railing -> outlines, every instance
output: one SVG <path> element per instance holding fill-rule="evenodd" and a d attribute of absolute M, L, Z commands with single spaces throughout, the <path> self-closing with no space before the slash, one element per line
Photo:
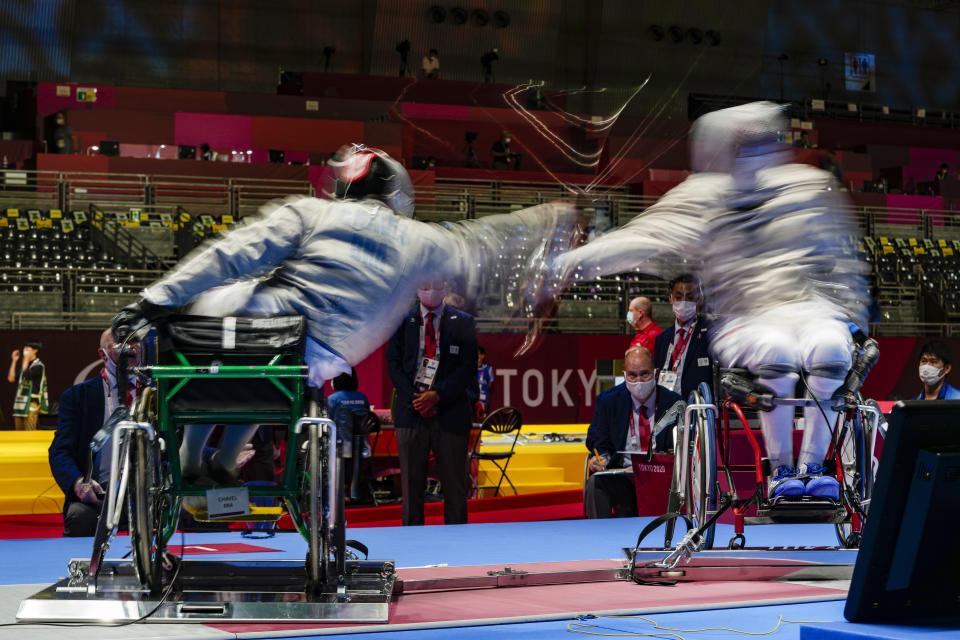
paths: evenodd
<path fill-rule="evenodd" d="M 90 226 L 91 237 L 95 243 L 105 250 L 119 252 L 122 258 L 121 262 L 126 264 L 139 265 L 143 268 L 159 268 L 172 266 L 173 261 L 161 258 L 138 239 L 124 229 L 117 221 L 106 218 L 99 221 L 95 220 L 96 209 L 95 205 L 90 204 L 90 217 L 93 222 Z"/>
<path fill-rule="evenodd" d="M 0 207 L 73 210 L 85 209 L 93 202 L 99 207 L 124 208 L 140 208 L 158 205 L 183 206 L 210 214 L 230 214 L 237 217 L 254 212 L 267 201 L 291 195 L 314 195 L 313 185 L 307 180 L 203 177 L 84 172 L 18 171 L 0 171 Z"/>
<path fill-rule="evenodd" d="M 44 172 L 13 170 L 3 170 L 0 175 L 0 203 L 13 203 L 13 206 L 46 209 L 62 207 L 62 199 L 60 174 L 53 172 Z"/>
<path fill-rule="evenodd" d="M 93 329 L 104 329 L 110 326 L 114 313 L 104 312 L 67 312 L 57 315 L 40 312 L 11 312 L 7 321 L 0 314 L 0 326 L 7 326 L 12 330 L 35 329 L 70 330 Z"/>
<path fill-rule="evenodd" d="M 163 270 L 113 269 L 94 269 L 19 268 L 0 266 L 0 328 L 88 328 L 91 323 L 111 317 L 122 307 L 139 298 L 140 292 L 163 274 Z M 100 329 L 107 324 L 99 324 Z"/>
<path fill-rule="evenodd" d="M 881 322 L 870 324 L 870 332 L 872 336 L 897 336 L 920 337 L 960 337 L 960 323 L 893 323 Z"/>
<path fill-rule="evenodd" d="M 119 309 L 138 298 L 143 289 L 164 274 L 163 270 L 16 268 L 0 266 L 0 328 L 103 328 Z M 602 298 L 591 299 L 577 288 L 564 293 L 557 317 L 539 321 L 540 332 L 627 334 L 627 328 L 623 319 L 626 305 L 632 295 L 643 294 L 661 304 L 666 295 L 666 282 L 652 278 L 630 279 L 615 277 L 584 285 L 588 287 L 598 287 L 604 291 Z M 960 336 L 960 322 L 932 323 L 890 319 L 871 325 L 871 334 L 882 336 Z M 481 310 L 477 319 L 478 329 L 485 333 L 525 333 L 531 329 L 532 321 L 526 318 L 487 316 Z M 882 308 L 898 309 L 919 303 L 918 288 L 900 287 L 884 291 L 881 296 Z M 42 300 L 47 310 L 37 311 Z M 665 304 L 660 317 L 669 314 Z"/>
<path fill-rule="evenodd" d="M 852 120 L 863 122 L 882 122 L 955 128 L 960 127 L 960 112 L 945 109 L 911 106 L 892 106 L 878 103 L 864 102 L 852 102 L 848 100 L 824 100 L 821 108 L 814 108 L 814 98 L 805 98 L 801 100 L 787 102 L 786 113 L 789 117 L 808 119 L 814 117 L 825 117 Z M 692 119 L 708 111 L 740 105 L 758 100 L 758 98 L 710 95 L 706 94 L 691 94 L 688 99 L 689 109 L 688 116 Z"/>
<path fill-rule="evenodd" d="M 312 194 L 312 187 L 305 181 L 55 172 L 8 172 L 0 185 L 0 206 L 60 208 L 69 211 L 73 204 L 85 203 L 83 208 L 94 207 L 108 215 L 129 213 L 135 207 L 152 222 L 167 213 L 172 222 L 179 222 L 184 202 L 191 203 L 192 223 L 201 215 L 232 211 L 235 219 L 258 208 L 264 201 L 296 193 Z M 584 212 L 587 225 L 592 224 L 600 212 L 607 213 L 611 226 L 623 225 L 657 201 L 657 197 L 632 195 L 621 188 L 606 189 L 600 194 L 586 196 L 551 182 L 521 182 L 439 178 L 434 186 L 416 188 L 417 219 L 429 220 L 455 220 L 477 218 L 558 200 L 576 204 Z M 643 294 L 661 305 L 666 297 L 664 281 L 628 274 L 578 284 L 563 294 L 559 317 L 545 326 L 566 331 L 579 325 L 598 332 L 621 332 L 628 299 Z M 960 240 L 960 221 L 954 211 L 851 206 L 846 209 L 862 234 L 872 237 Z M 883 287 L 881 298 L 886 310 L 895 311 L 880 327 L 885 332 L 900 331 L 899 327 L 917 326 L 912 320 L 922 320 L 922 302 L 913 277 L 907 291 L 894 290 L 902 281 L 900 268 Z M 56 286 L 66 287 L 62 313 L 76 313 L 91 309 L 78 302 L 72 278 Z M 148 261 L 154 259 L 143 246 L 130 242 L 127 251 Z M 523 321 L 510 320 L 503 330 L 522 330 Z M 484 325 L 500 327 L 504 319 L 481 319 Z M 915 260 L 896 249 L 896 262 Z M 110 303 L 87 296 L 92 305 Z M 118 300 L 129 295 L 126 291 L 115 291 Z M 120 229 L 107 223 L 102 229 L 115 229 L 120 236 Z M 160 273 L 150 271 L 151 277 L 141 287 Z"/>
<path fill-rule="evenodd" d="M 115 210 L 167 206 L 180 206 L 197 213 L 218 215 L 229 214 L 237 218 L 253 213 L 266 202 L 292 195 L 316 195 L 312 184 L 305 180 L 287 180 L 103 173 L 32 171 L 0 171 L 0 207 L 34 208 L 85 209 L 93 202 L 98 208 Z M 554 182 L 520 182 L 492 180 L 438 178 L 434 186 L 417 187 L 415 198 L 417 218 L 430 221 L 472 219 L 558 200 L 574 203 L 581 207 L 589 223 L 597 213 L 605 213 L 611 226 L 622 226 L 657 201 L 659 197 L 630 194 L 626 187 L 599 187 L 586 195 Z M 955 211 L 852 206 L 844 207 L 860 231 L 866 235 L 929 238 L 960 239 L 960 218 Z"/>

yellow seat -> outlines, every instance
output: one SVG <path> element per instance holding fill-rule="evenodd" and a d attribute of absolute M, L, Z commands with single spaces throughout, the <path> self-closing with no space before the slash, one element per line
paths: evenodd
<path fill-rule="evenodd" d="M 228 517 L 214 518 L 210 518 L 205 508 L 198 508 L 187 501 L 184 501 L 183 507 L 199 522 L 243 522 L 276 521 L 280 519 L 284 513 L 284 508 L 281 506 L 258 506 L 251 504 L 249 514 Z"/>

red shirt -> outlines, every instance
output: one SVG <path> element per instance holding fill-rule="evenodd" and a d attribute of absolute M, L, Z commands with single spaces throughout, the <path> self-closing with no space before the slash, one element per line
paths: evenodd
<path fill-rule="evenodd" d="M 631 347 L 640 346 L 647 348 L 653 354 L 656 335 L 662 334 L 663 329 L 659 327 L 656 323 L 651 321 L 645 328 L 637 332 L 629 346 Z"/>

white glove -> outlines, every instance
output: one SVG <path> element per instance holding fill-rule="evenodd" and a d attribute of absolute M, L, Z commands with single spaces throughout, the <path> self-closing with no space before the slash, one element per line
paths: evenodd
<path fill-rule="evenodd" d="M 236 463 L 237 468 L 241 468 L 251 460 L 255 456 L 256 452 L 252 444 L 247 443 L 237 456 Z"/>
<path fill-rule="evenodd" d="M 81 502 L 94 505 L 98 505 L 102 504 L 102 498 L 104 491 L 97 481 L 92 479 L 89 483 L 83 483 L 83 478 L 78 478 L 73 485 L 73 490 L 76 496 Z"/>

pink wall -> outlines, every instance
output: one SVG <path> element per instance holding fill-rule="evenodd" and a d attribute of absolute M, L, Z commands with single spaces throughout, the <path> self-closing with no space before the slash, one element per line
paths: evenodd
<path fill-rule="evenodd" d="M 938 210 L 944 208 L 942 198 L 938 196 L 928 196 L 889 194 L 886 197 L 886 203 L 888 207 L 895 208 L 924 209 L 931 209 Z"/>
<path fill-rule="evenodd" d="M 247 116 L 219 114 L 189 113 L 177 112 L 175 116 L 175 124 L 174 143 L 178 145 L 182 144 L 199 146 L 206 143 L 212 146 L 246 150 L 254 148 L 252 130 L 253 117 Z"/>
<path fill-rule="evenodd" d="M 921 148 L 911 148 L 909 151 L 909 165 L 916 167 L 927 167 L 936 170 L 940 165 L 944 163 L 948 164 L 952 172 L 957 168 L 958 153 L 956 150 Z"/>
<path fill-rule="evenodd" d="M 113 108 L 115 87 L 104 85 L 81 84 L 67 83 L 48 83 L 42 82 L 37 85 L 37 116 L 42 117 L 63 110 L 84 110 L 108 108 Z M 89 88 L 97 88 L 97 101 L 92 103 L 88 102 L 77 102 L 76 89 L 80 87 Z M 57 96 L 57 88 L 66 88 L 70 91 L 68 96 Z"/>

